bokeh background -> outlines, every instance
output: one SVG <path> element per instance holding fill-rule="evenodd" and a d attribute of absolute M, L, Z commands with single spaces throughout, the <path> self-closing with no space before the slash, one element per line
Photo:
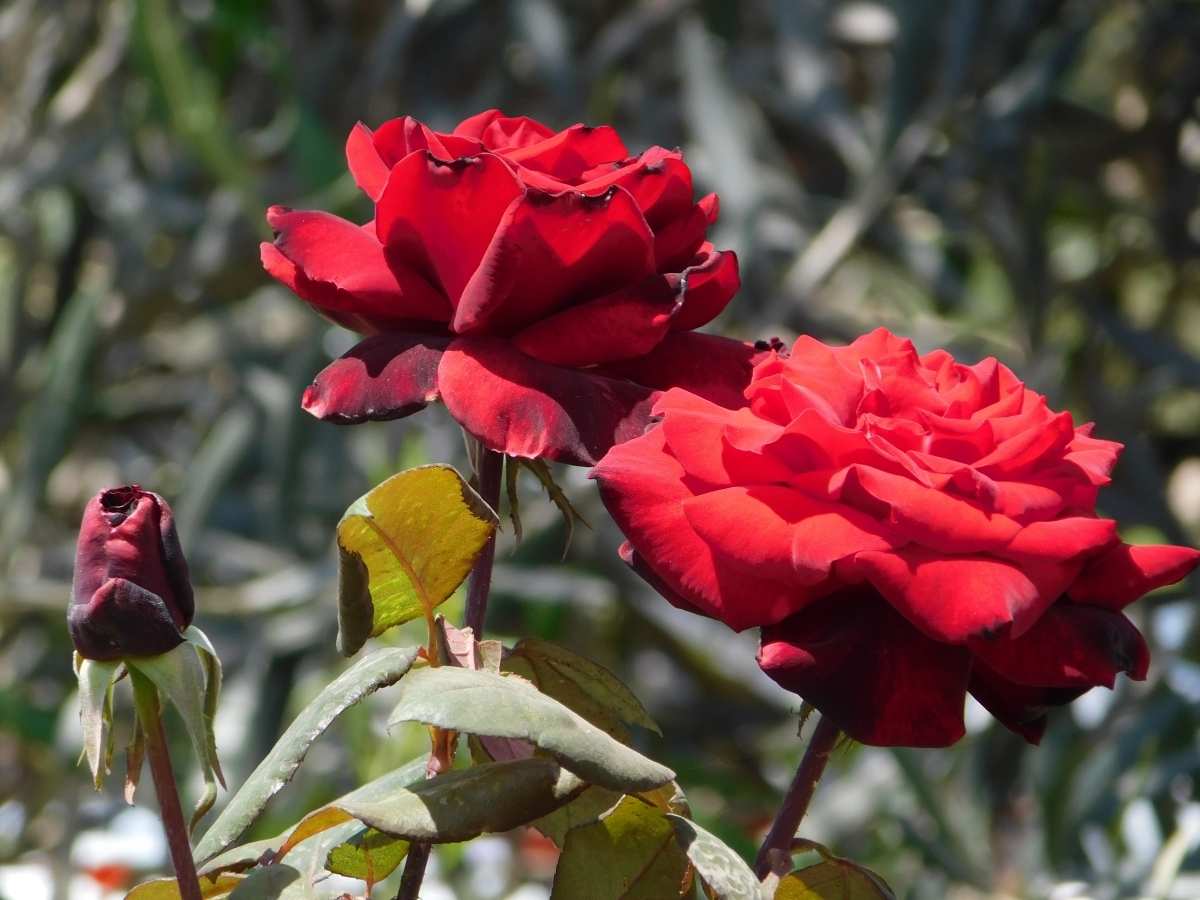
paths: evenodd
<path fill-rule="evenodd" d="M 749 339 L 807 333 L 839 343 L 881 325 L 970 361 L 995 354 L 1041 392 L 1127 449 L 1101 504 L 1131 542 L 1200 541 L 1200 3 L 1183 0 L 397 0 L 6 0 L 0 8 L 0 896 L 8 900 L 103 900 L 166 865 L 148 788 L 131 811 L 120 799 L 121 763 L 105 793 L 95 794 L 83 768 L 65 613 L 76 529 L 85 500 L 101 487 L 135 481 L 170 498 L 198 584 L 199 624 L 216 640 L 228 676 L 217 736 L 233 784 L 249 773 L 296 711 L 345 664 L 335 654 L 333 526 L 349 502 L 396 470 L 431 460 L 468 467 L 458 427 L 437 407 L 404 421 L 341 428 L 311 420 L 297 402 L 315 372 L 354 342 L 267 278 L 257 262 L 266 204 L 327 209 L 363 222 L 371 212 L 346 172 L 341 146 L 351 126 L 409 114 L 443 130 L 489 106 L 556 125 L 613 123 L 632 149 L 681 145 L 702 189 L 721 192 L 721 220 L 711 239 L 740 256 L 745 287 L 714 328 Z M 968 737 L 948 751 L 847 749 L 838 755 L 802 832 L 880 871 L 903 899 L 1200 897 L 1200 650 L 1193 585 L 1151 595 L 1131 609 L 1155 650 L 1149 680 L 1092 692 L 1053 716 L 1041 748 L 1029 748 L 972 705 Z M 755 639 L 674 610 L 626 573 L 614 553 L 619 539 L 581 469 L 557 473 L 593 530 L 578 528 L 565 555 L 566 528 L 535 482 L 522 483 L 523 543 L 503 534 L 488 628 L 493 636 L 554 638 L 606 664 L 634 687 L 663 728 L 635 736 L 641 748 L 676 769 L 698 820 L 748 856 L 766 827 L 804 745 L 796 736 L 797 699 L 766 682 L 752 663 Z M 253 832 L 270 836 L 310 808 L 424 751 L 420 732 L 385 732 L 386 691 L 342 717 Z M 545 900 L 554 850 L 528 832 L 440 849 L 426 900 Z M 362 890 L 350 882 L 323 886 L 330 897 Z"/>

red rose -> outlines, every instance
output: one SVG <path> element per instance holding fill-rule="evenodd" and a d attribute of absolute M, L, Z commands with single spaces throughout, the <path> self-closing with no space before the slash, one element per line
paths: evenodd
<path fill-rule="evenodd" d="M 721 405 L 742 406 L 741 390 L 762 350 L 737 341 L 692 332 L 718 315 L 740 286 L 734 253 L 715 251 L 704 235 L 717 216 L 716 194 L 694 202 L 691 175 L 679 152 L 655 147 L 631 158 L 613 128 L 575 126 L 558 133 L 532 120 L 487 112 L 466 120 L 451 134 L 437 133 L 409 118 L 388 122 L 373 133 L 360 123 L 348 138 L 347 157 L 356 182 L 376 203 L 375 221 L 361 227 L 326 213 L 273 208 L 267 213 L 277 239 L 261 248 L 267 271 L 333 321 L 371 336 L 321 373 L 304 398 L 304 407 L 320 418 L 344 423 L 399 418 L 440 397 L 462 426 L 487 446 L 511 455 L 591 465 L 613 444 L 643 433 L 655 391 L 681 385 Z"/>
<path fill-rule="evenodd" d="M 82 522 L 75 563 L 72 602 L 68 611 L 68 626 L 77 651 L 86 659 L 105 660 L 154 656 L 167 652 L 185 641 L 181 632 L 191 624 L 194 614 L 194 601 L 188 566 L 181 549 L 170 508 L 162 497 L 133 485 L 103 491 L 87 504 Z"/>
<path fill-rule="evenodd" d="M 832 348 L 803 336 L 788 356 L 759 363 L 745 392 L 750 407 L 731 411 L 680 390 L 667 391 L 654 408 L 663 421 L 644 436 L 613 449 L 593 472 L 609 510 L 629 540 L 622 554 L 672 602 L 740 629 L 763 625 L 759 665 L 781 685 L 797 692 L 857 740 L 878 745 L 946 746 L 962 736 L 964 695 L 967 689 L 1006 725 L 1036 742 L 1045 726 L 1045 707 L 1064 704 L 1097 684 L 1111 687 L 1118 671 L 1143 679 L 1148 661 L 1147 645 L 1119 610 L 1153 588 L 1178 581 L 1196 566 L 1200 552 L 1182 547 L 1131 547 L 1120 542 L 1114 521 L 1096 518 L 1095 498 L 1117 458 L 1121 445 L 1092 438 L 1090 425 L 1075 429 L 1068 413 L 1057 414 L 994 358 L 966 367 L 941 350 L 920 357 L 909 342 L 880 329 L 846 347 Z"/>

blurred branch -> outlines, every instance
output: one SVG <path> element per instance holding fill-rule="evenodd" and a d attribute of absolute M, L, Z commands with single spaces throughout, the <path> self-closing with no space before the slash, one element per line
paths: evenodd
<path fill-rule="evenodd" d="M 113 249 L 107 245 L 94 245 L 89 256 L 79 268 L 77 288 L 63 309 L 46 353 L 44 384 L 26 407 L 21 417 L 24 445 L 21 452 L 22 464 L 13 495 L 9 500 L 0 533 L 0 559 L 4 559 L 26 537 L 42 497 L 47 479 L 69 444 L 94 349 L 101 335 L 99 321 L 101 307 L 112 289 L 114 270 Z"/>
<path fill-rule="evenodd" d="M 929 102 L 915 120 L 906 127 L 881 165 L 873 170 L 851 200 L 840 208 L 803 250 L 783 278 L 780 296 L 766 307 L 760 318 L 764 324 L 784 320 L 790 307 L 807 299 L 830 275 L 892 200 L 901 184 L 918 161 L 926 154 L 949 107 L 949 98 L 938 97 Z"/>
<path fill-rule="evenodd" d="M 142 37 L 147 46 L 157 79 L 165 97 L 174 129 L 185 142 L 191 146 L 204 165 L 219 182 L 232 186 L 237 192 L 248 221 L 263 239 L 268 240 L 273 236 L 264 218 L 265 207 L 252 181 L 253 166 L 239 153 L 209 74 L 194 64 L 168 0 L 137 0 Z"/>
<path fill-rule="evenodd" d="M 618 63 L 638 46 L 650 31 L 671 21 L 693 5 L 696 0 L 644 0 L 632 9 L 614 18 L 603 27 L 593 41 L 583 66 L 584 72 L 589 80 L 595 80 Z"/>

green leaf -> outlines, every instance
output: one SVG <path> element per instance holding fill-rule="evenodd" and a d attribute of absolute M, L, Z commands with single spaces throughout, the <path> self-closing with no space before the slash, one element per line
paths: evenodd
<path fill-rule="evenodd" d="M 367 829 L 354 839 L 336 847 L 328 854 L 325 869 L 336 874 L 363 880 L 372 885 L 388 877 L 406 856 L 410 845 L 407 841 L 387 835 L 374 829 Z"/>
<path fill-rule="evenodd" d="M 275 853 L 287 837 L 288 832 L 273 838 L 253 842 L 226 850 L 196 868 L 201 876 L 212 877 L 222 873 L 234 873 L 243 872 L 253 867 L 266 852 Z"/>
<path fill-rule="evenodd" d="M 413 842 L 455 843 L 473 839 L 481 834 L 505 832 L 542 816 L 567 803 L 583 790 L 584 783 L 552 760 L 544 757 L 532 757 L 524 759 L 480 764 L 466 769 L 452 771 L 371 800 L 345 798 L 336 805 L 357 820 L 384 833 Z"/>
<path fill-rule="evenodd" d="M 635 797 L 627 797 L 596 822 L 572 828 L 567 834 L 553 886 L 552 900 L 662 900 L 679 897 L 687 885 L 689 872 L 688 859 L 676 840 L 674 828 L 660 809 Z"/>
<path fill-rule="evenodd" d="M 502 669 L 519 675 L 534 684 L 543 693 L 556 699 L 586 719 L 619 739 L 614 726 L 622 733 L 614 719 L 641 726 L 660 734 L 660 730 L 636 696 L 609 670 L 585 657 L 555 643 L 529 636 L 518 642 L 505 658 Z"/>
<path fill-rule="evenodd" d="M 648 792 L 644 792 L 638 795 L 641 799 L 656 806 L 665 813 L 675 815 L 690 820 L 692 816 L 689 804 L 680 785 L 673 781 L 668 784 Z"/>
<path fill-rule="evenodd" d="M 398 473 L 363 496 L 349 508 L 336 528 L 340 559 L 338 650 L 347 656 L 355 654 L 370 637 L 428 613 L 449 598 L 469 573 L 476 559 L 499 522 L 495 513 L 451 466 L 429 465 Z"/>
<path fill-rule="evenodd" d="M 669 822 L 673 826 L 676 838 L 704 883 L 717 900 L 769 900 L 754 873 L 738 854 L 713 835 L 687 819 L 676 815 L 667 815 Z"/>
<path fill-rule="evenodd" d="M 321 693 L 292 723 L 271 751 L 228 804 L 197 846 L 194 856 L 199 860 L 207 860 L 232 844 L 253 822 L 265 807 L 267 801 L 291 779 L 312 743 L 323 733 L 340 713 L 380 688 L 393 684 L 407 673 L 417 655 L 416 648 L 385 648 L 363 658 L 327 686 Z"/>
<path fill-rule="evenodd" d="M 372 801 L 388 797 L 397 791 L 423 781 L 426 777 L 427 758 L 422 756 L 347 794 L 332 803 L 322 807 L 306 816 L 298 824 L 275 843 L 276 859 L 280 859 L 303 841 L 315 835 L 337 827 L 353 818 L 337 807 L 340 802 Z"/>
<path fill-rule="evenodd" d="M 530 825 L 549 838 L 561 849 L 571 828 L 593 821 L 619 803 L 623 795 L 619 792 L 596 786 L 589 786 L 577 799 L 547 815 L 533 821 Z"/>
<path fill-rule="evenodd" d="M 127 894 L 125 900 L 180 900 L 181 896 L 176 878 L 161 878 L 136 886 Z M 220 874 L 212 877 L 200 876 L 199 881 L 202 897 L 206 900 L 216 900 L 227 896 L 244 880 L 243 876 Z"/>
<path fill-rule="evenodd" d="M 822 862 L 793 872 L 782 879 L 773 900 L 895 900 L 892 890 L 879 875 L 848 860 L 834 857 L 822 848 L 817 848 L 826 857 Z"/>
<path fill-rule="evenodd" d="M 673 780 L 674 773 L 622 744 L 563 705 L 520 679 L 484 672 L 444 666 L 416 671 L 402 684 L 400 700 L 389 720 L 389 725 L 411 720 L 465 733 L 528 740 L 550 753 L 565 767 L 588 782 L 625 793 L 648 790 Z"/>
<path fill-rule="evenodd" d="M 596 786 L 591 786 L 574 801 L 531 824 L 561 849 L 570 828 L 593 821 L 612 808 L 622 799 L 623 794 Z M 633 795 L 667 813 L 673 813 L 690 819 L 690 809 L 680 786 L 674 781 L 660 787 Z"/>
<path fill-rule="evenodd" d="M 301 872 L 315 884 L 328 875 L 325 865 L 330 853 L 337 847 L 351 840 L 365 829 L 360 823 L 350 819 L 345 823 L 326 830 L 316 836 L 302 842 L 288 855 L 287 863 Z"/>
<path fill-rule="evenodd" d="M 80 717 L 83 733 L 83 747 L 97 790 L 102 787 L 104 774 L 108 771 L 106 745 L 112 734 L 112 684 L 121 662 L 104 662 L 76 657 L 80 660 L 77 673 L 80 699 Z"/>
<path fill-rule="evenodd" d="M 255 870 L 229 895 L 229 900 L 317 900 L 318 895 L 309 880 L 299 870 L 287 865 L 275 864 Z"/>

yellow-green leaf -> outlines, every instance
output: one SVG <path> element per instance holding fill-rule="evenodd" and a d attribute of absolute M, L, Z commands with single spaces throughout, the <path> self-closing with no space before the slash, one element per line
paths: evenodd
<path fill-rule="evenodd" d="M 561 848 L 570 829 L 578 825 L 589 823 L 618 804 L 623 796 L 620 792 L 597 786 L 589 786 L 581 795 L 570 803 L 530 824 Z M 667 814 L 674 814 L 690 819 L 691 814 L 686 798 L 677 782 L 672 781 L 660 787 L 633 795 Z"/>
<path fill-rule="evenodd" d="M 576 826 L 592 822 L 603 813 L 613 808 L 622 798 L 622 793 L 602 787 L 589 786 L 578 798 L 557 810 L 530 823 L 535 828 L 551 840 L 561 849 L 570 830 Z"/>
<path fill-rule="evenodd" d="M 553 886 L 552 900 L 662 900 L 681 896 L 689 878 L 689 865 L 685 853 L 676 840 L 674 828 L 662 810 L 635 797 L 626 797 L 596 822 L 572 828 L 567 834 Z"/>
<path fill-rule="evenodd" d="M 894 900 L 894 896 L 889 886 L 879 875 L 850 861 L 830 856 L 819 863 L 793 872 L 782 879 L 775 895 L 775 900 Z"/>
<path fill-rule="evenodd" d="M 180 900 L 181 896 L 177 882 L 174 878 L 159 878 L 137 886 L 127 894 L 125 900 Z M 244 880 L 244 876 L 223 873 L 207 877 L 202 875 L 199 880 L 203 900 L 218 900 L 227 896 Z"/>
<path fill-rule="evenodd" d="M 384 482 L 352 504 L 338 524 L 337 537 L 340 555 L 338 650 L 349 657 L 359 650 L 368 638 L 432 611 L 449 597 L 470 572 L 474 562 L 498 524 L 496 514 L 451 466 L 429 465 L 402 472 Z"/>
<path fill-rule="evenodd" d="M 373 885 L 384 879 L 393 872 L 407 855 L 409 847 L 408 842 L 369 828 L 350 841 L 335 847 L 328 855 L 325 869 L 336 874 L 363 880 Z"/>

